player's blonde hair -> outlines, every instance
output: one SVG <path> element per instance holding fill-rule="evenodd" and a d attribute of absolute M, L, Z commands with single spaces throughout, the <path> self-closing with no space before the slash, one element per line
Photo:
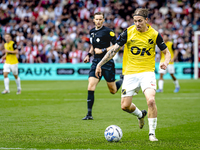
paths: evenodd
<path fill-rule="evenodd" d="M 145 19 L 148 18 L 148 13 L 149 13 L 148 9 L 144 8 L 137 8 L 134 13 L 133 16 L 133 17 L 136 16 L 141 16 L 145 18 Z"/>
<path fill-rule="evenodd" d="M 95 18 L 95 15 L 102 15 L 104 19 L 104 13 L 102 12 L 96 12 L 94 15 Z"/>
<path fill-rule="evenodd" d="M 10 33 L 5 33 L 4 36 L 6 35 L 10 35 L 8 36 L 12 37 Z"/>

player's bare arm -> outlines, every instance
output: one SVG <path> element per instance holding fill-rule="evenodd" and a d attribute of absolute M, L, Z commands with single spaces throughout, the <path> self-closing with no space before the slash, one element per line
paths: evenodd
<path fill-rule="evenodd" d="M 174 56 L 171 60 L 171 62 L 174 62 L 178 55 L 178 50 L 175 50 L 174 52 Z"/>
<path fill-rule="evenodd" d="M 14 54 L 18 54 L 19 50 L 18 52 L 18 49 L 13 50 L 15 51 L 10 51 L 5 49 L 6 54 L 7 53 Z"/>
<path fill-rule="evenodd" d="M 89 62 L 90 58 L 94 53 L 94 49 L 92 45 L 91 46 L 89 52 L 85 58 L 84 59 L 84 63 L 85 63 Z"/>
<path fill-rule="evenodd" d="M 96 68 L 95 74 L 98 79 L 100 75 L 101 77 L 101 66 L 103 65 L 115 56 L 116 53 L 120 50 L 121 46 L 120 46 L 116 43 L 115 45 L 108 48 L 108 50 L 109 50 L 106 54 L 98 64 Z"/>
<path fill-rule="evenodd" d="M 113 48 L 115 46 L 113 45 L 107 48 L 102 49 L 96 48 L 94 49 L 95 53 L 96 54 L 100 54 L 104 52 L 106 49 L 107 52 Z"/>
<path fill-rule="evenodd" d="M 106 54 L 98 64 L 99 65 L 96 65 L 101 67 L 103 65 L 115 56 L 115 54 L 119 51 L 121 47 L 116 43 L 116 44 L 106 49 L 109 49 L 107 51 L 109 52 L 107 53 Z"/>
<path fill-rule="evenodd" d="M 6 59 L 6 53 L 3 57 L 2 55 L 2 60 Z"/>
<path fill-rule="evenodd" d="M 163 52 L 165 56 L 165 61 L 161 63 L 160 64 L 160 68 L 166 70 L 167 67 L 171 59 L 171 55 L 168 49 L 168 48 L 165 49 L 161 52 Z"/>

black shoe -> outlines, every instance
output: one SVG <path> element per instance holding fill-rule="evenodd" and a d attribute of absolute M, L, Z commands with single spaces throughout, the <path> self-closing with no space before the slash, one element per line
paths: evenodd
<path fill-rule="evenodd" d="M 147 115 L 147 111 L 145 110 L 143 110 L 141 111 L 143 116 L 141 117 L 143 118 Z"/>
<path fill-rule="evenodd" d="M 140 129 L 142 129 L 145 123 L 144 118 L 147 114 L 147 111 L 145 110 L 140 111 L 142 112 L 142 117 L 140 118 L 138 118 L 139 124 Z"/>
<path fill-rule="evenodd" d="M 124 75 L 121 74 L 120 77 L 121 81 L 122 80 L 124 79 Z"/>
<path fill-rule="evenodd" d="M 87 116 L 81 119 L 83 120 L 93 120 L 93 117 L 91 116 L 85 115 Z"/>

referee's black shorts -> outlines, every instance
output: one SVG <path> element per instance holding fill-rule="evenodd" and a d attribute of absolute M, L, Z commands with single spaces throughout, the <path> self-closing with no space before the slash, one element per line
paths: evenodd
<path fill-rule="evenodd" d="M 101 67 L 102 71 L 102 76 L 99 77 L 100 81 L 102 77 L 103 76 L 107 82 L 114 82 L 115 80 L 115 67 L 114 63 L 109 63 L 109 62 L 107 63 Z M 95 72 L 97 64 L 98 63 L 92 63 L 92 65 L 89 73 L 89 77 L 93 77 L 98 78 L 95 76 Z"/>

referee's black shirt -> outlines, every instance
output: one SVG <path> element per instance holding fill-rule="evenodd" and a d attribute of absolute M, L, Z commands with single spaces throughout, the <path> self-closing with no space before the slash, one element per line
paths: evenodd
<path fill-rule="evenodd" d="M 101 49 L 106 48 L 108 48 L 111 44 L 112 42 L 113 46 L 116 42 L 116 37 L 113 31 L 109 28 L 108 27 L 102 26 L 103 27 L 97 30 L 94 28 L 90 30 L 90 41 L 93 46 L 94 49 L 97 48 Z M 97 58 L 103 58 L 106 53 L 106 50 L 104 53 L 100 54 L 95 54 L 94 52 L 94 59 Z"/>

